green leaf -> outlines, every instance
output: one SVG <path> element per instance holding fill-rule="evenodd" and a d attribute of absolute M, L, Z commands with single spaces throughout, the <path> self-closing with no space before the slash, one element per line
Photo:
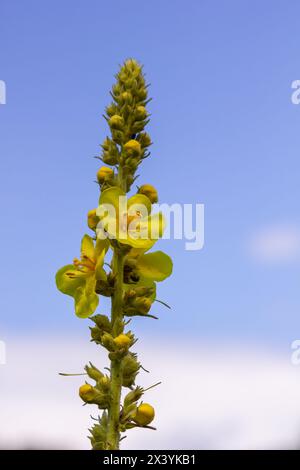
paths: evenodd
<path fill-rule="evenodd" d="M 147 278 L 156 281 L 162 281 L 171 275 L 173 267 L 172 259 L 166 254 L 161 251 L 151 253 L 145 254 L 140 256 L 137 261 L 137 268 L 142 275 Z"/>

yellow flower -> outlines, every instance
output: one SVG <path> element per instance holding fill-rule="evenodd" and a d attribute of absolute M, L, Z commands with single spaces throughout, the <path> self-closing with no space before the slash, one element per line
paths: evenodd
<path fill-rule="evenodd" d="M 97 234 L 98 238 L 104 238 L 105 236 L 116 239 L 123 244 L 129 245 L 135 248 L 140 248 L 146 250 L 150 249 L 156 241 L 163 234 L 165 223 L 162 213 L 151 214 L 151 201 L 145 195 L 137 194 L 131 197 L 127 200 L 125 193 L 118 187 L 111 187 L 102 192 L 100 198 L 97 213 L 100 219 L 100 223 L 97 227 Z"/>
<path fill-rule="evenodd" d="M 153 420 L 155 416 L 155 411 L 153 407 L 149 404 L 146 403 L 142 403 L 137 409 L 133 419 L 138 425 L 142 426 L 146 426 L 150 424 Z"/>
<path fill-rule="evenodd" d="M 87 318 L 96 310 L 99 300 L 98 296 L 95 292 L 95 289 L 97 280 L 106 280 L 107 276 L 103 267 L 105 254 L 109 246 L 108 240 L 97 240 L 96 245 L 90 236 L 86 235 L 82 238 L 81 249 L 81 259 L 75 258 L 72 265 L 65 266 L 58 271 L 56 275 L 56 283 L 59 290 L 63 293 L 72 296 L 75 302 L 75 311 L 76 315 L 82 318 Z"/>

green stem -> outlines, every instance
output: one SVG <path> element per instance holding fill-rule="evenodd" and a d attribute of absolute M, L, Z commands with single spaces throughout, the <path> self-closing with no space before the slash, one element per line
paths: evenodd
<path fill-rule="evenodd" d="M 107 440 L 111 451 L 112 450 L 118 450 L 120 438 L 119 425 L 120 406 L 122 383 L 122 361 L 119 359 L 113 359 L 111 362 L 111 399 L 108 417 L 108 431 Z M 124 260 L 124 256 L 122 252 L 116 248 L 113 257 L 113 271 L 115 275 L 115 287 L 112 299 L 112 311 L 111 315 L 112 327 L 112 331 L 114 338 L 117 334 L 117 329 L 122 319 L 123 280 Z"/>

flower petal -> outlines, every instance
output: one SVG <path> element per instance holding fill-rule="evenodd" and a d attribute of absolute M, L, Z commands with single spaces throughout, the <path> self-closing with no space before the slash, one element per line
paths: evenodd
<path fill-rule="evenodd" d="M 116 187 L 112 187 L 105 190 L 101 193 L 99 201 L 99 205 L 105 204 L 109 204 L 114 206 L 116 210 L 118 210 L 119 204 L 119 197 L 121 196 L 125 196 L 125 193 L 120 188 L 115 186 Z"/>
<path fill-rule="evenodd" d="M 171 275 L 173 267 L 172 259 L 166 254 L 161 251 L 157 251 L 155 252 L 142 255 L 138 258 L 136 267 L 143 277 L 150 279 L 154 281 L 162 281 Z"/>
<path fill-rule="evenodd" d="M 74 297 L 75 303 L 75 312 L 78 317 L 82 318 L 86 318 L 92 315 L 95 311 L 98 305 L 99 301 L 98 295 L 95 292 L 95 276 L 90 276 L 87 280 L 84 286 L 78 288 L 75 293 Z"/>
<path fill-rule="evenodd" d="M 133 208 L 135 208 L 135 210 L 140 210 L 142 213 L 144 217 L 150 215 L 151 211 L 152 204 L 148 197 L 142 194 L 136 194 L 128 199 L 128 204 L 127 202 L 128 210 L 129 215 L 131 213 Z M 140 206 L 142 209 L 144 206 L 145 210 L 144 211 L 137 208 Z"/>
<path fill-rule="evenodd" d="M 84 285 L 86 281 L 85 281 L 84 277 L 76 276 L 77 270 L 73 265 L 67 265 L 58 270 L 56 277 L 56 284 L 58 289 L 63 293 L 70 296 L 74 297 L 76 290 L 80 287 Z M 74 278 L 71 278 L 66 275 L 67 272 L 74 272 L 75 276 Z"/>
<path fill-rule="evenodd" d="M 81 246 L 81 256 L 83 257 L 87 257 L 92 260 L 95 259 L 95 251 L 93 238 L 86 234 L 82 239 Z"/>

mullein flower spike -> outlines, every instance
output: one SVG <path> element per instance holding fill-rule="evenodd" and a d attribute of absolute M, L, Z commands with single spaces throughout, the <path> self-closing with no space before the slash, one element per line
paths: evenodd
<path fill-rule="evenodd" d="M 135 427 L 147 427 L 153 421 L 155 413 L 153 407 L 146 403 L 137 404 L 146 390 L 134 385 L 141 367 L 137 354 L 131 350 L 137 340 L 130 331 L 124 331 L 128 322 L 125 317 L 141 316 L 157 318 L 149 312 L 156 298 L 156 283 L 165 280 L 172 272 L 172 262 L 169 256 L 161 251 L 149 251 L 163 234 L 165 223 L 162 213 L 154 213 L 152 205 L 158 202 L 157 189 L 149 183 L 138 187 L 137 193 L 126 196 L 137 177 L 136 170 L 150 153 L 151 138 L 144 128 L 149 123 L 148 103 L 148 89 L 141 66 L 135 59 L 129 59 L 124 62 L 116 76 L 116 82 L 111 90 L 112 101 L 104 111 L 110 133 L 101 144 L 102 151 L 99 157 L 106 165 L 99 168 L 96 176 L 100 191 L 99 206 L 87 213 L 87 227 L 93 231 L 93 236 L 84 235 L 81 245 L 81 255 L 56 273 L 56 283 L 59 291 L 74 298 L 74 311 L 79 318 L 91 318 L 93 324 L 90 328 L 91 341 L 106 349 L 110 363 L 108 376 L 91 363 L 85 366 L 86 375 L 96 384 L 85 383 L 79 389 L 79 396 L 85 404 L 95 405 L 104 412 L 90 430 L 90 439 L 93 450 L 110 450 L 119 449 L 121 434 Z M 95 314 L 101 295 L 111 298 L 111 316 Z M 122 404 L 121 395 L 122 386 L 130 390 Z"/>

